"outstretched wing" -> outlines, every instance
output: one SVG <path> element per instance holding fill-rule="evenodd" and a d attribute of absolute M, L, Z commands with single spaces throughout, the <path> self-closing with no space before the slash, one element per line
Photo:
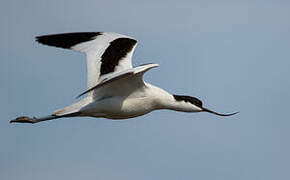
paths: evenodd
<path fill-rule="evenodd" d="M 72 33 L 56 34 L 40 36 L 36 37 L 36 41 L 42 44 L 73 50 L 85 53 L 87 58 L 87 78 L 88 90 L 96 86 L 105 79 L 113 74 L 131 69 L 132 69 L 132 64 L 131 60 L 137 41 L 131 37 L 115 33 L 107 32 L 80 32 L 76 33 Z"/>

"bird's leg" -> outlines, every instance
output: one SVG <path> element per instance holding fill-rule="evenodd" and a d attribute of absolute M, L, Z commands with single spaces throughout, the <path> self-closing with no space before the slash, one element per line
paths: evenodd
<path fill-rule="evenodd" d="M 38 118 L 34 117 L 30 118 L 32 117 L 22 116 L 10 121 L 10 123 L 36 123 L 40 122 L 45 121 L 56 119 L 62 118 L 75 117 L 80 115 L 81 114 L 78 112 L 73 113 L 59 116 L 57 115 L 50 115 Z"/>
<path fill-rule="evenodd" d="M 35 123 L 39 122 L 44 121 L 55 119 L 61 118 L 63 116 L 50 115 L 48 116 L 38 118 L 34 117 L 31 118 L 31 117 L 24 116 L 18 117 L 15 119 L 10 121 L 10 123 Z"/>

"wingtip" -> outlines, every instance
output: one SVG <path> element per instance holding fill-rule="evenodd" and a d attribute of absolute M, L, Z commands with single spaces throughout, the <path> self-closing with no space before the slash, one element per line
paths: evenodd
<path fill-rule="evenodd" d="M 40 39 L 41 36 L 36 36 L 34 40 L 35 40 L 35 42 L 41 43 L 39 39 Z"/>
<path fill-rule="evenodd" d="M 103 33 L 97 32 L 75 32 L 73 33 L 68 33 L 52 34 L 36 36 L 35 38 L 36 42 L 37 42 L 44 45 L 53 46 L 61 48 L 70 49 L 74 46 L 78 44 L 86 42 L 94 39 L 98 36 L 102 34 Z"/>
<path fill-rule="evenodd" d="M 50 46 L 50 44 L 47 44 L 45 39 L 47 35 L 38 35 L 40 36 L 35 36 L 35 42 L 39 43 L 40 44 Z"/>
<path fill-rule="evenodd" d="M 85 93 L 79 94 L 79 95 L 75 97 L 75 99 L 79 99 L 80 98 L 85 94 L 88 92 L 83 92 Z"/>

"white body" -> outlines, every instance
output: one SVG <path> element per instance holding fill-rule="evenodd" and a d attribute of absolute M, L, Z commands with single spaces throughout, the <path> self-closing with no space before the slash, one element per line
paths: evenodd
<path fill-rule="evenodd" d="M 127 96 L 114 96 L 102 99 L 95 101 L 93 101 L 87 105 L 80 109 L 81 115 L 95 117 L 104 117 L 110 119 L 125 119 L 140 116 L 148 113 L 156 109 L 160 109 L 161 105 L 158 100 L 158 96 L 154 90 L 152 85 L 146 84 L 146 86 L 141 87 L 135 92 L 131 95 Z"/>
<path fill-rule="evenodd" d="M 136 81 L 136 77 L 126 78 L 127 79 L 120 80 L 108 85 L 108 87 L 103 87 L 106 92 L 107 97 L 96 99 L 91 97 L 87 97 L 79 102 L 61 110 L 55 112 L 54 115 L 62 116 L 68 114 L 78 112 L 80 116 L 101 117 L 112 119 L 124 119 L 131 118 L 143 115 L 149 113 L 154 110 L 163 109 L 170 109 L 179 111 L 192 112 L 198 112 L 202 110 L 202 109 L 198 107 L 194 108 L 190 103 L 182 102 L 176 102 L 172 95 L 162 89 L 159 88 L 148 83 L 140 83 L 140 85 L 136 85 L 134 90 L 128 92 L 126 89 L 122 92 L 122 89 L 116 89 L 112 86 L 119 87 L 124 87 L 124 84 L 128 83 L 131 84 Z M 118 95 L 116 94 L 121 93 Z"/>

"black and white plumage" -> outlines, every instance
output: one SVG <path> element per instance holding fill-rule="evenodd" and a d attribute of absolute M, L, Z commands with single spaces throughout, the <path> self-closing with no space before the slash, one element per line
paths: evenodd
<path fill-rule="evenodd" d="M 87 80 L 88 90 L 79 96 L 88 95 L 76 103 L 56 111 L 51 115 L 39 118 L 34 117 L 32 118 L 24 116 L 17 118 L 9 122 L 28 123 L 35 123 L 48 120 L 62 118 L 82 116 L 95 117 L 102 117 L 110 119 L 125 119 L 140 116 L 148 113 L 154 110 L 163 109 L 167 109 L 186 112 L 207 112 L 222 116 L 230 116 L 237 113 L 225 114 L 217 113 L 203 107 L 201 101 L 195 97 L 175 95 L 170 94 L 164 90 L 143 81 L 143 74 L 147 71 L 158 66 L 158 64 L 148 64 L 139 66 L 134 68 L 131 61 L 134 50 L 138 42 L 131 37 L 115 33 L 105 32 L 83 32 L 79 33 L 69 33 L 40 36 L 36 37 L 36 41 L 45 45 L 69 49 L 85 53 L 87 61 Z"/>

